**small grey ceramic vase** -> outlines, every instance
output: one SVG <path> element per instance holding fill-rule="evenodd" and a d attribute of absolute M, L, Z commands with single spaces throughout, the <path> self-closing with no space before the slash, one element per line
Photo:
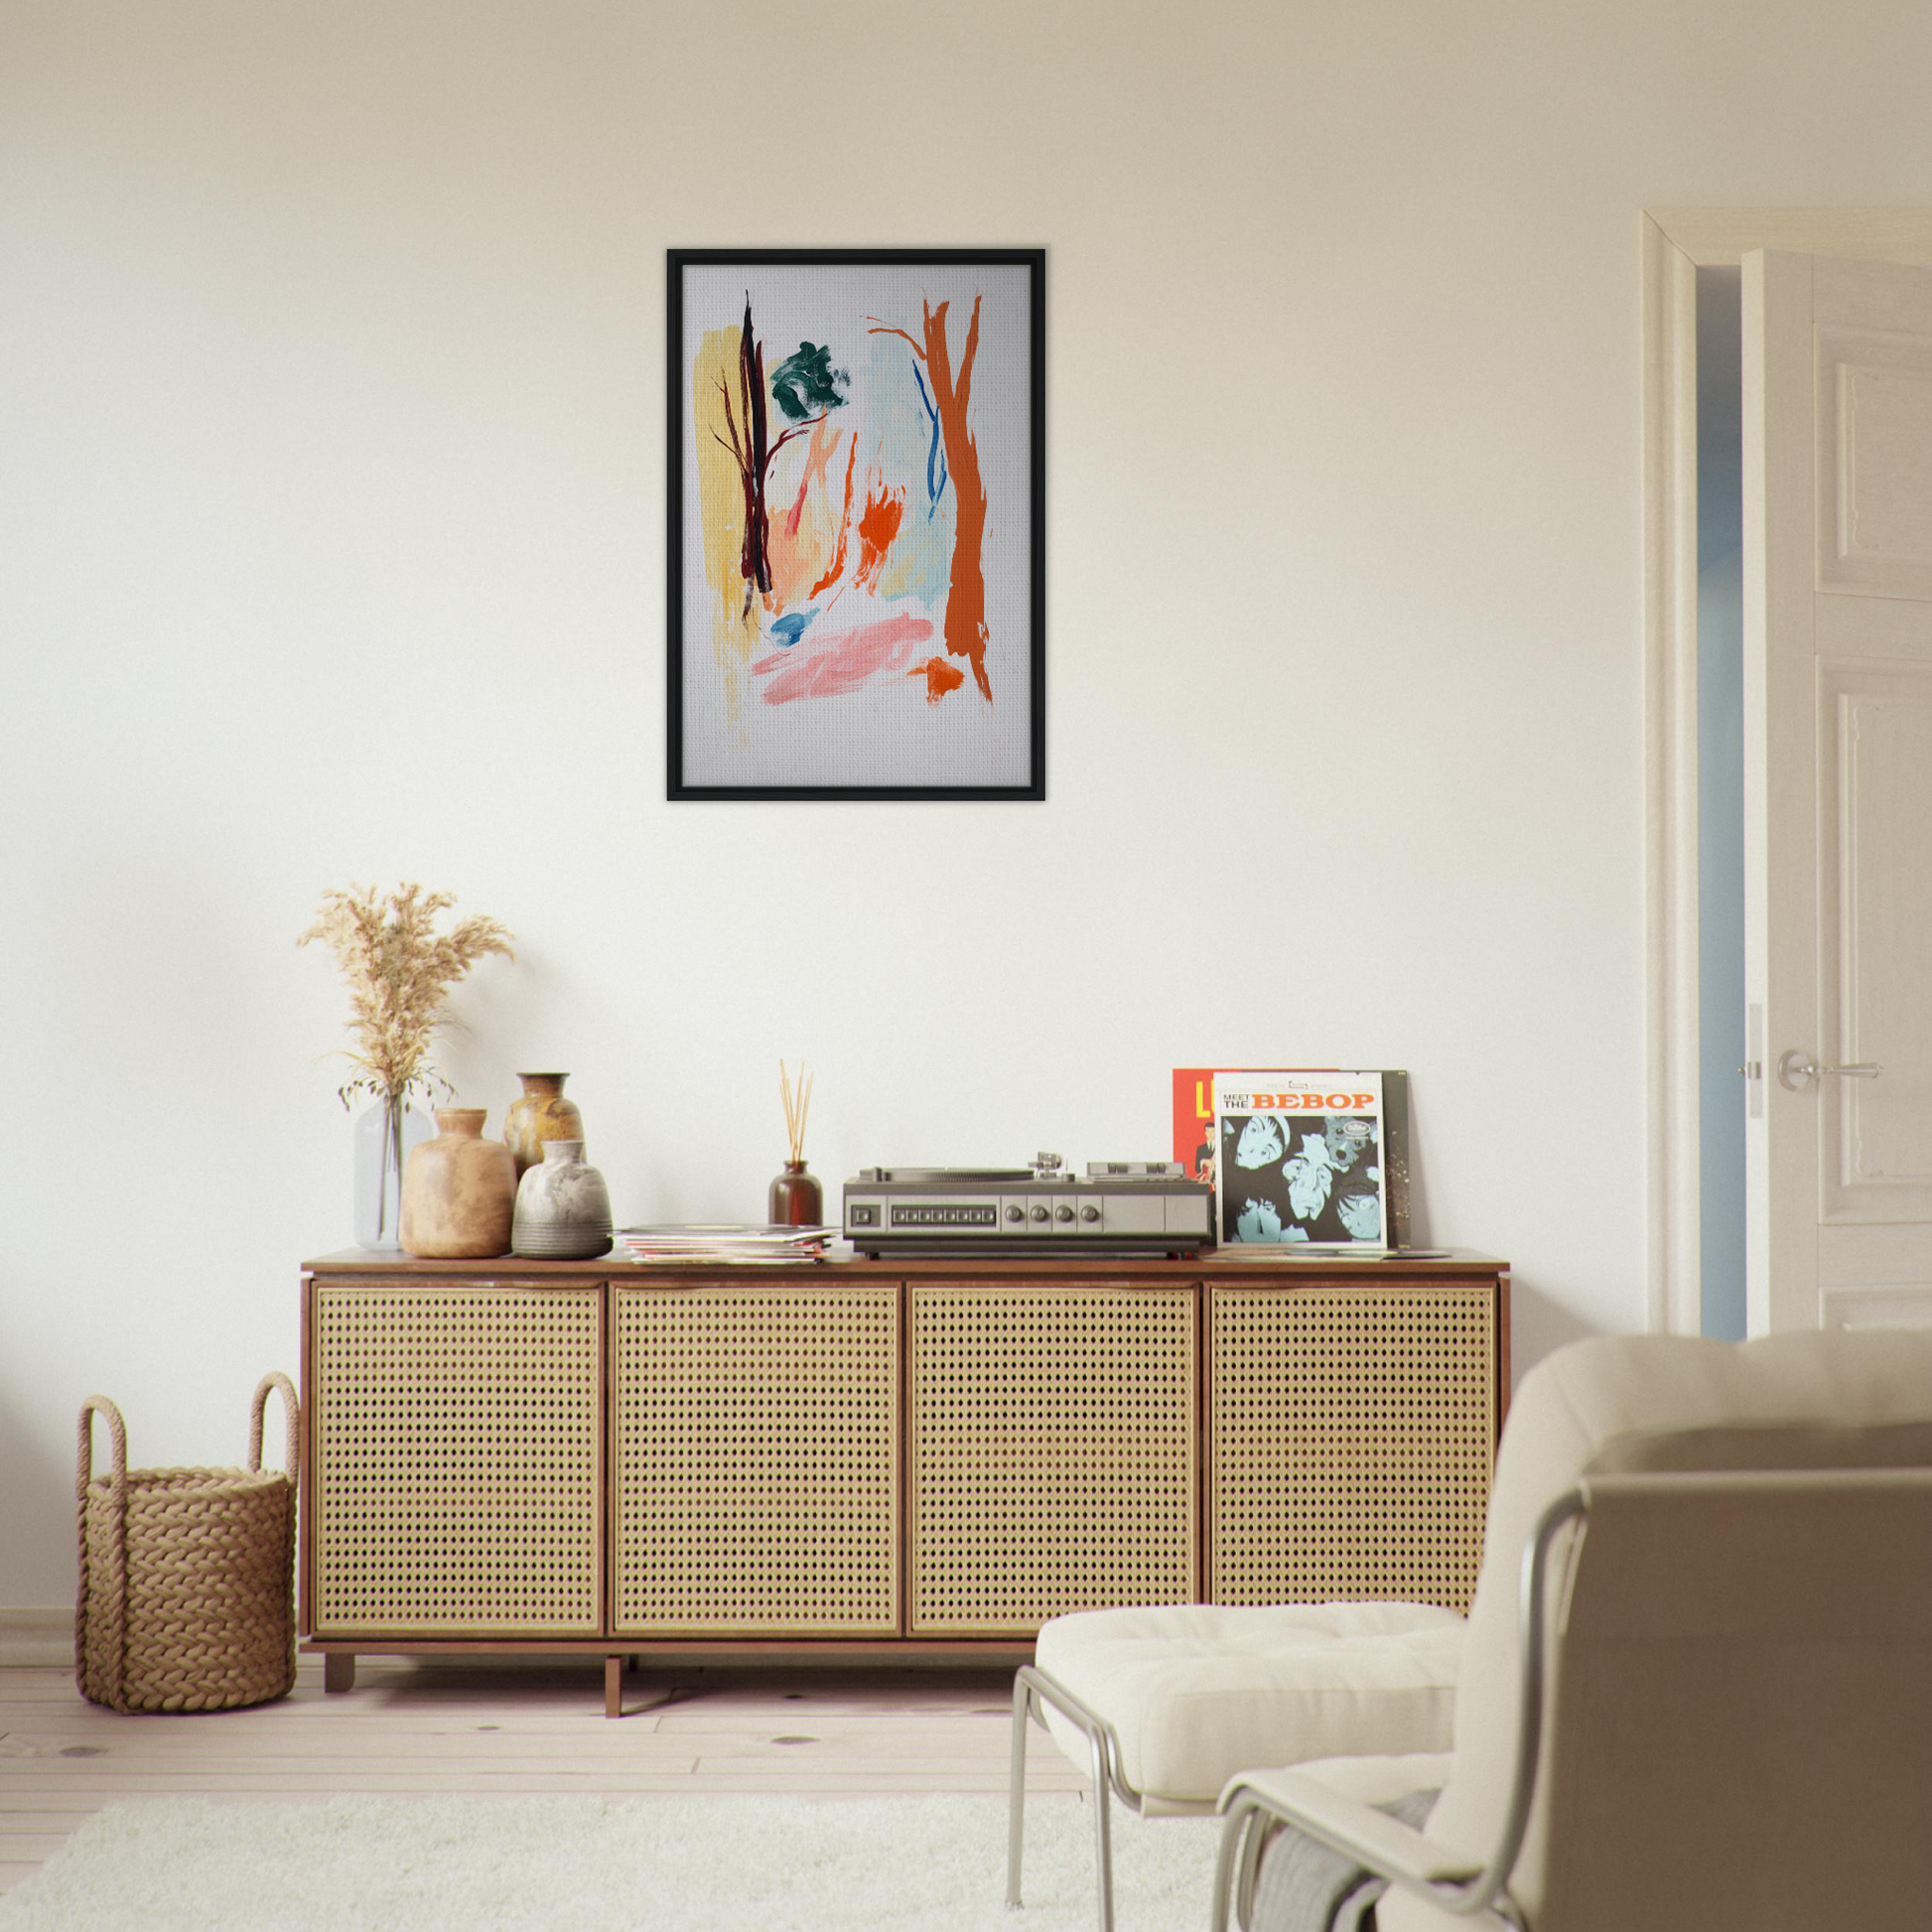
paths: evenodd
<path fill-rule="evenodd" d="M 512 1252 L 527 1258 L 586 1259 L 604 1256 L 612 1245 L 613 1223 L 608 1187 L 601 1173 L 583 1162 L 583 1141 L 556 1139 L 542 1143 L 542 1160 L 527 1170 L 517 1187 L 512 1230 Z"/>

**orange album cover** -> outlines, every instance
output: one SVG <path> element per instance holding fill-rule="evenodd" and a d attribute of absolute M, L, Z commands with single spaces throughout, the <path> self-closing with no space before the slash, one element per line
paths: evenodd
<path fill-rule="evenodd" d="M 1341 1070 L 1333 1067 L 1253 1069 L 1247 1062 L 1237 1066 L 1176 1068 L 1173 1070 L 1173 1151 L 1171 1159 L 1181 1165 L 1190 1178 L 1211 1183 L 1214 1177 L 1215 1114 L 1214 1082 L 1216 1074 L 1250 1070 L 1276 1072 L 1331 1072 Z"/>

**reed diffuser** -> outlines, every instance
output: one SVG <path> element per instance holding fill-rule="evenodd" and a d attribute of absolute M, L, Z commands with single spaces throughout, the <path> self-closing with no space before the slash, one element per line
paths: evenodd
<path fill-rule="evenodd" d="M 767 1196 L 768 1222 L 775 1226 L 820 1226 L 823 1221 L 823 1195 L 820 1181 L 807 1171 L 803 1149 L 813 1081 L 802 1061 L 795 1084 L 782 1057 L 780 1061 L 780 1091 L 786 1126 L 789 1153 L 782 1173 L 771 1181 Z"/>

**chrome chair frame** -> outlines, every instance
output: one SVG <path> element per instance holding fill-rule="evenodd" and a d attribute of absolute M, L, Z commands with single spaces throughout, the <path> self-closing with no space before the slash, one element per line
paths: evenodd
<path fill-rule="evenodd" d="M 1446 1878 L 1411 1869 L 1342 1830 L 1293 1813 L 1272 1796 L 1237 1776 L 1222 1795 L 1220 1807 L 1225 1819 L 1215 1871 L 1211 1932 L 1228 1932 L 1230 1905 L 1241 1928 L 1249 1924 L 1261 1860 L 1268 1841 L 1281 1826 L 1292 1826 L 1357 1860 L 1369 1871 L 1429 1899 L 1438 1908 L 1495 1932 L 1523 1932 L 1521 1917 L 1505 1891 L 1527 1829 L 1540 1753 L 1547 1659 L 1543 1607 L 1551 1552 L 1559 1532 L 1587 1513 L 1587 1493 L 1579 1487 L 1546 1508 L 1523 1559 L 1518 1598 L 1523 1640 L 1519 1687 L 1518 1744 L 1511 1786 L 1495 1850 L 1480 1867 L 1467 1875 Z"/>
<path fill-rule="evenodd" d="M 1125 1778 L 1119 1736 L 1111 1724 L 1072 1693 L 1034 1666 L 1026 1664 L 1016 1672 L 1013 1706 L 1008 1861 L 1007 1909 L 1020 1909 L 1024 1840 L 1025 1780 L 1029 1722 L 1046 1724 L 1040 1708 L 1048 1705 L 1075 1725 L 1087 1739 L 1091 1759 L 1097 1863 L 1100 1932 L 1114 1932 L 1111 1859 L 1111 1797 L 1116 1797 L 1137 1815 L 1143 1811 L 1143 1796 Z"/>

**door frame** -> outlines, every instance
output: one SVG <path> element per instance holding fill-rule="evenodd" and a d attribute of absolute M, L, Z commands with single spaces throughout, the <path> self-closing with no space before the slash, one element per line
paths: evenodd
<path fill-rule="evenodd" d="M 1645 654 L 1647 1324 L 1652 1331 L 1697 1334 L 1702 1329 L 1701 1269 L 1698 752 L 1696 269 L 1738 265 L 1746 251 L 1763 248 L 1932 266 L 1932 208 L 1647 208 L 1641 215 L 1643 584 Z"/>

